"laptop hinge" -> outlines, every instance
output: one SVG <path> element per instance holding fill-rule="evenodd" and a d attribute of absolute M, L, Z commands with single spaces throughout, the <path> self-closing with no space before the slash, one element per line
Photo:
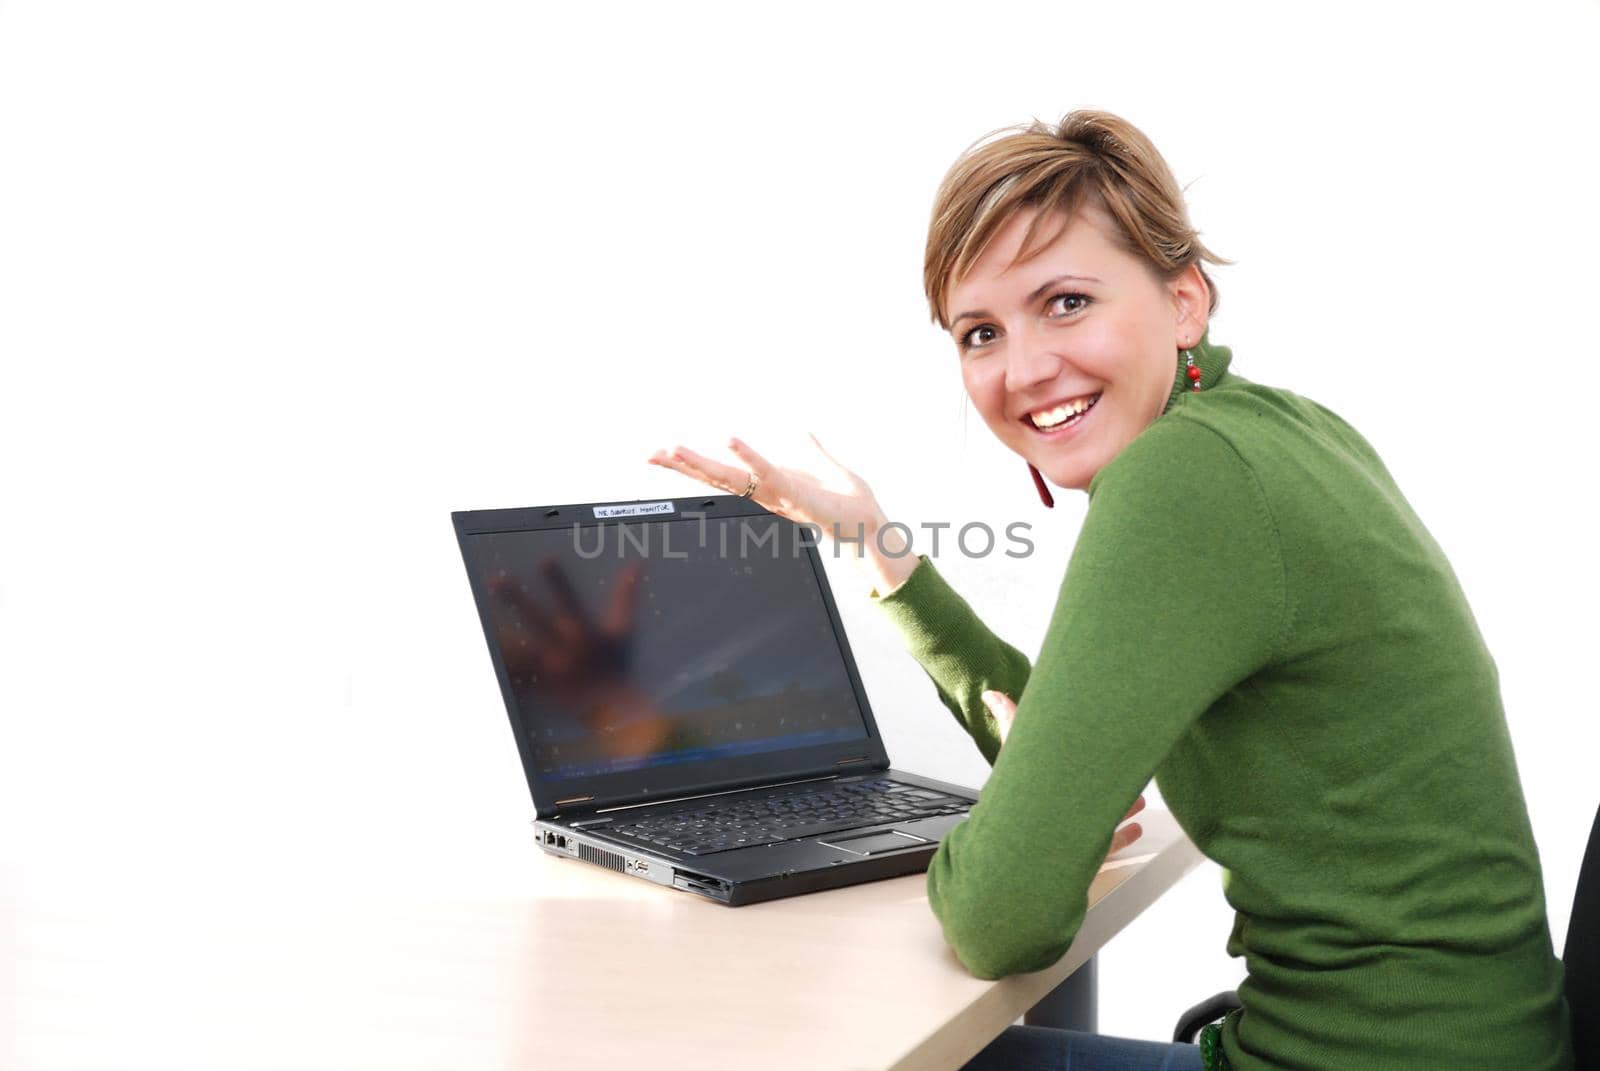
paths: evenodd
<path fill-rule="evenodd" d="M 747 785 L 734 788 L 708 792 L 692 793 L 688 795 L 662 798 L 598 808 L 594 813 L 598 814 L 702 798 L 757 791 L 788 785 L 835 779 L 838 775 L 833 774 L 823 775 L 755 785 Z"/>
<path fill-rule="evenodd" d="M 591 816 L 694 799 L 756 791 L 789 785 L 834 779 L 849 778 L 879 774 L 891 768 L 886 764 L 881 767 L 873 766 L 850 773 L 840 772 L 817 772 L 807 776 L 795 776 L 784 780 L 734 786 L 722 789 L 686 793 L 682 795 L 655 797 L 651 799 L 597 806 L 593 802 L 596 798 L 591 794 L 554 800 L 553 809 L 548 815 L 536 815 L 541 820 L 555 820 L 570 819 L 576 816 L 566 811 L 575 809 L 580 815 Z M 856 765 L 871 761 L 872 757 L 864 755 L 841 760 L 836 765 Z"/>

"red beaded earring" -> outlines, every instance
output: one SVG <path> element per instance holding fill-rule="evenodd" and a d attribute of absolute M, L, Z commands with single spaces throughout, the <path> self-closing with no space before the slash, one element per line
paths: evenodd
<path fill-rule="evenodd" d="M 1041 500 L 1046 508 L 1053 508 L 1054 504 L 1052 496 L 1039 471 L 1029 462 L 1029 468 L 1032 478 Z"/>
<path fill-rule="evenodd" d="M 1191 382 L 1191 389 L 1196 392 L 1202 389 L 1200 381 L 1202 373 L 1200 368 L 1194 364 L 1193 356 L 1186 348 L 1183 353 L 1187 365 L 1186 372 L 1187 377 Z"/>

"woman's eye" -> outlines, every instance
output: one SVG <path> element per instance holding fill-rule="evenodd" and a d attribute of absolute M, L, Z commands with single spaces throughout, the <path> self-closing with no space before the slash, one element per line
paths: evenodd
<path fill-rule="evenodd" d="M 1050 300 L 1047 310 L 1051 315 L 1066 315 L 1080 310 L 1088 305 L 1090 300 L 1086 295 L 1075 293 L 1066 293 L 1057 295 Z M 1077 305 L 1069 305 L 1068 302 L 1077 302 Z"/>
<path fill-rule="evenodd" d="M 988 344 L 993 341 L 996 336 L 996 330 L 990 325 L 979 325 L 964 335 L 961 341 L 964 349 Z"/>

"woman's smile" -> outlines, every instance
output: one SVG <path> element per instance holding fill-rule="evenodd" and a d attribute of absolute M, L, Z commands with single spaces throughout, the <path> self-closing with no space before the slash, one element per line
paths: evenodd
<path fill-rule="evenodd" d="M 1041 439 L 1051 442 L 1061 441 L 1073 435 L 1088 418 L 1090 413 L 1101 398 L 1101 391 L 1058 403 L 1051 403 L 1030 412 L 1021 419 Z"/>

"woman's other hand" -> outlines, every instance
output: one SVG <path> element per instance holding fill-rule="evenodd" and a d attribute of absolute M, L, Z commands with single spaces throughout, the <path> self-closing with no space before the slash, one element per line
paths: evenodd
<path fill-rule="evenodd" d="M 880 593 L 887 593 L 905 579 L 918 562 L 898 528 L 883 530 L 888 521 L 868 484 L 826 452 L 814 434 L 808 435 L 817 455 L 811 468 L 774 465 L 739 438 L 730 439 L 728 446 L 745 467 L 721 463 L 681 446 L 669 450 L 657 450 L 648 463 L 678 471 L 727 494 L 742 495 L 753 473 L 758 483 L 750 498 L 766 509 L 799 524 L 815 525 L 823 539 L 833 540 L 842 537 L 845 545 L 853 548 Z"/>
<path fill-rule="evenodd" d="M 1016 705 L 1009 697 L 998 691 L 989 690 L 983 692 L 981 698 L 994 717 L 1000 738 L 1003 745 L 1014 720 Z M 1131 845 L 1143 834 L 1140 824 L 1128 821 L 1145 808 L 1146 804 L 1144 797 L 1140 794 L 1113 834 L 1108 856 L 1114 854 Z"/>

